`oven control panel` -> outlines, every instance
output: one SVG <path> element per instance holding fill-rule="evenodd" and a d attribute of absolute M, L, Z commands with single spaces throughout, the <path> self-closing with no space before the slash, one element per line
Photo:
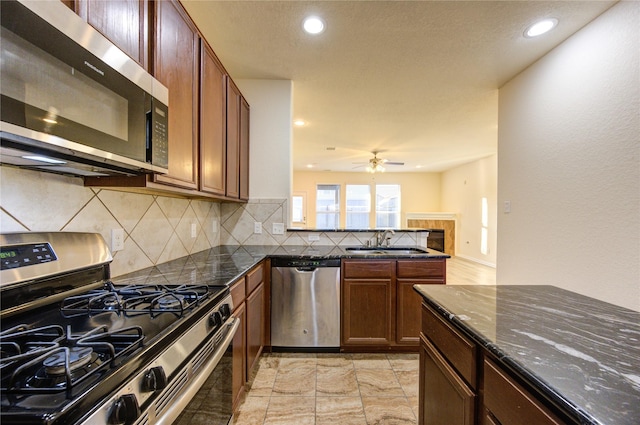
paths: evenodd
<path fill-rule="evenodd" d="M 11 269 L 50 262 L 58 260 L 50 244 L 48 243 L 35 243 L 31 244 L 10 246 L 4 246 L 0 247 L 0 270 Z"/>

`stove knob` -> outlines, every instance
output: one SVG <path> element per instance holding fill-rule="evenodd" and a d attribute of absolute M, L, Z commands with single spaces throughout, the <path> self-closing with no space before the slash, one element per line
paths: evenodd
<path fill-rule="evenodd" d="M 117 399 L 111 411 L 109 421 L 110 424 L 119 425 L 131 425 L 140 415 L 140 409 L 136 398 L 134 394 L 124 394 Z"/>
<path fill-rule="evenodd" d="M 150 369 L 145 373 L 144 378 L 142 383 L 142 387 L 143 391 L 150 392 L 161 390 L 167 386 L 168 382 L 166 375 L 162 366 L 157 366 Z"/>
<path fill-rule="evenodd" d="M 223 304 L 220 308 L 220 310 L 224 319 L 226 320 L 227 319 L 231 316 L 231 313 L 229 304 Z"/>
<path fill-rule="evenodd" d="M 212 327 L 217 328 L 221 326 L 223 322 L 221 313 L 217 311 L 216 310 L 209 318 L 209 323 Z"/>

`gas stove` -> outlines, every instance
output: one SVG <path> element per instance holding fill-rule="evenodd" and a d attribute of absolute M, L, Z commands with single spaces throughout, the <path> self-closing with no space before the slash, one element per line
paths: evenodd
<path fill-rule="evenodd" d="M 227 286 L 143 283 L 132 285 L 115 285 L 109 277 L 109 264 L 112 258 L 101 235 L 82 233 L 21 233 L 0 235 L 1 284 L 0 289 L 2 303 L 0 341 L 0 418 L 3 423 L 77 424 L 90 423 L 137 424 L 169 423 L 177 417 L 230 348 L 238 322 L 231 315 L 232 303 Z M 223 420 L 219 423 L 226 424 L 231 414 L 229 406 Z"/>

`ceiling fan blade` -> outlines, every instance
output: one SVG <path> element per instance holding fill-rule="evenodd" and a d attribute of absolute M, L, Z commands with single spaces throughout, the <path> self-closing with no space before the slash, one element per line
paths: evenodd
<path fill-rule="evenodd" d="M 384 162 L 384 165 L 404 165 L 404 162 L 397 162 L 388 161 Z"/>

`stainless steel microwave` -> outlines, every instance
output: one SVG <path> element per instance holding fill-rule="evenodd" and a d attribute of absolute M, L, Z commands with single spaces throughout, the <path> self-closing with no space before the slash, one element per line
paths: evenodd
<path fill-rule="evenodd" d="M 138 64 L 62 3 L 58 1 L 1 0 L 0 4 L 1 28 L 1 48 L 0 163 L 78 176 L 131 175 L 146 173 L 167 173 L 168 164 L 168 89 L 155 79 Z"/>

